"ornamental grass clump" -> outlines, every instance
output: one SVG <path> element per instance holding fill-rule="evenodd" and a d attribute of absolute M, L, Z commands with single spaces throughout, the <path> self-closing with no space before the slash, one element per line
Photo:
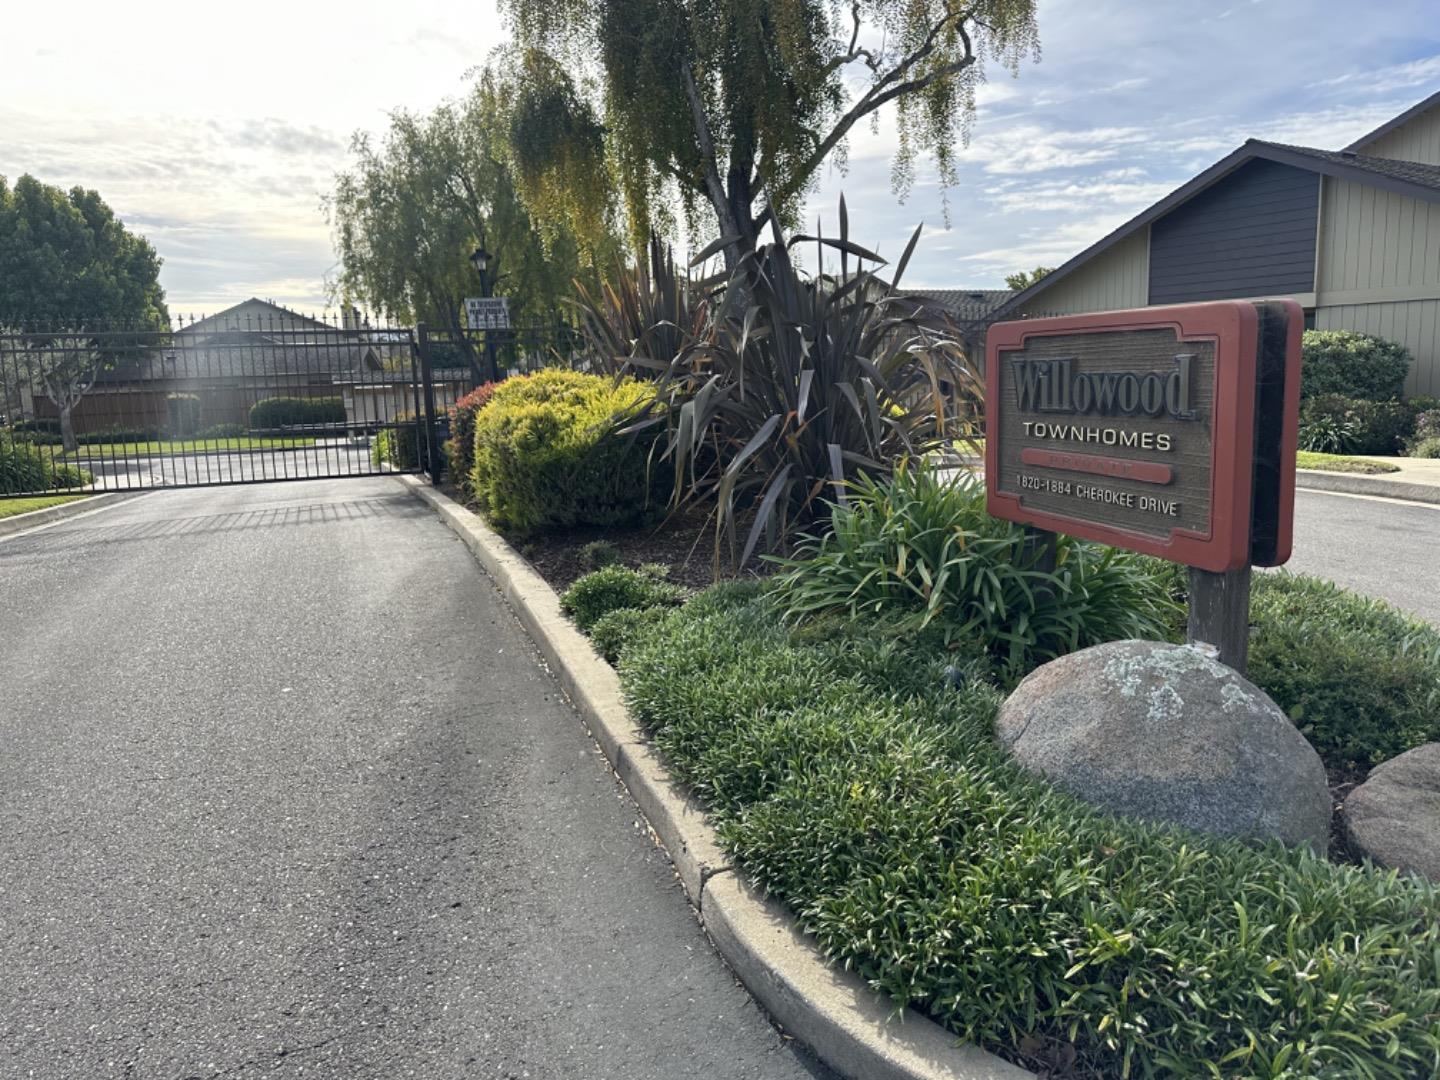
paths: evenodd
<path fill-rule="evenodd" d="M 632 379 L 618 379 L 560 369 L 550 369 L 503 381 L 476 415 L 471 489 L 481 510 L 497 529 L 521 536 L 547 528 L 580 525 L 608 525 L 634 521 L 651 508 L 652 469 L 648 451 L 654 437 L 621 431 L 651 396 L 647 386 Z"/>
<path fill-rule="evenodd" d="M 826 955 L 899 1003 L 919 1007 L 963 1038 L 1056 1076 L 1430 1077 L 1440 1066 L 1440 895 L 1421 880 L 1328 863 L 1306 850 L 1246 843 L 1108 816 L 1018 770 L 994 742 L 992 725 L 1002 695 L 984 679 L 954 683 L 955 653 L 941 642 L 872 635 L 864 620 L 831 624 L 822 635 L 791 628 L 770 599 L 743 585 L 707 593 L 634 636 L 620 657 L 620 674 L 632 711 L 679 778 L 711 810 L 725 845 L 751 879 L 790 908 Z"/>
<path fill-rule="evenodd" d="M 845 501 L 832 507 L 829 531 L 800 539 L 793 558 L 772 560 L 783 569 L 776 581 L 776 597 L 793 621 L 821 614 L 895 617 L 916 630 L 934 626 L 946 639 L 975 641 L 995 658 L 1009 679 L 1018 678 L 1038 664 L 1077 649 L 1118 639 L 1165 637 L 1178 607 L 1139 556 L 1061 535 L 1056 538 L 1056 569 L 1044 571 L 1023 527 L 991 517 L 986 511 L 984 484 L 967 473 L 943 475 L 916 463 L 902 461 L 889 478 L 858 477 L 845 487 Z"/>
<path fill-rule="evenodd" d="M 712 297 L 704 323 L 644 339 L 616 334 L 615 350 L 629 342 L 625 365 L 650 371 L 655 402 L 634 428 L 662 432 L 663 458 L 674 472 L 670 506 L 708 511 L 715 525 L 715 566 L 744 566 L 755 551 L 785 549 L 795 532 L 827 517 L 840 485 L 858 476 L 885 474 L 900 456 L 939 454 L 974 435 L 982 395 L 977 369 L 966 355 L 957 329 L 943 312 L 901 293 L 897 286 L 920 236 L 917 228 L 888 282 L 874 272 L 885 260 L 849 240 L 845 206 L 841 200 L 839 237 L 814 240 L 816 266 L 838 251 L 839 276 L 803 274 L 791 261 L 791 246 L 814 238 L 780 236 L 744 255 Z"/>

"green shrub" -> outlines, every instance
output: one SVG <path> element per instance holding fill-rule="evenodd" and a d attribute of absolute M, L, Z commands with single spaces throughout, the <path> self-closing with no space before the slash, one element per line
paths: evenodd
<path fill-rule="evenodd" d="M 166 396 L 167 431 L 171 438 L 190 438 L 201 427 L 201 400 L 196 394 L 172 393 Z"/>
<path fill-rule="evenodd" d="M 483 384 L 457 400 L 449 409 L 450 425 L 450 435 L 443 446 L 447 469 L 453 481 L 468 495 L 473 496 L 472 483 L 475 418 L 479 411 L 489 400 L 498 384 L 492 382 Z"/>
<path fill-rule="evenodd" d="M 628 646 L 638 635 L 664 619 L 671 611 L 670 607 L 659 606 L 647 608 L 621 608 L 609 611 L 594 622 L 589 631 L 589 637 L 596 650 L 608 663 L 615 664 Z"/>
<path fill-rule="evenodd" d="M 604 540 L 596 540 L 583 545 L 577 556 L 577 561 L 583 570 L 589 571 L 597 570 L 620 562 L 621 558 L 619 550 L 614 544 Z"/>
<path fill-rule="evenodd" d="M 1375 454 L 1386 455 L 1400 453 L 1415 431 L 1416 415 L 1408 404 L 1396 401 L 1373 401 L 1330 395 L 1311 398 L 1303 404 L 1300 417 L 1301 448 L 1314 450 L 1318 441 L 1315 432 L 1325 426 L 1341 435 L 1339 448 L 1323 450 L 1319 452 Z"/>
<path fill-rule="evenodd" d="M 801 538 L 793 559 L 776 560 L 785 570 L 776 580 L 777 594 L 791 618 L 830 613 L 906 616 L 914 630 L 937 624 L 950 640 L 975 640 L 1005 665 L 1009 677 L 1020 676 L 1038 663 L 1082 647 L 1123 638 L 1160 636 L 1174 615 L 1172 603 L 1137 556 L 1063 536 L 1057 537 L 1057 569 L 1049 575 L 1036 568 L 1023 527 L 988 516 L 983 483 L 966 474 L 947 480 L 926 469 L 902 462 L 890 479 L 860 477 L 849 485 L 847 505 L 833 508 L 829 533 Z"/>
<path fill-rule="evenodd" d="M 199 439 L 228 439 L 246 436 L 248 432 L 245 425 L 236 423 L 222 423 L 207 427 L 197 432 L 195 437 Z"/>
<path fill-rule="evenodd" d="M 25 431 L 19 439 L 0 432 L 0 495 L 27 494 L 40 494 L 46 491 L 85 487 L 93 483 L 93 476 L 82 468 L 68 464 L 58 458 L 58 452 L 49 448 L 48 444 L 34 444 L 29 437 L 34 431 Z"/>
<path fill-rule="evenodd" d="M 1318 579 L 1282 573 L 1256 575 L 1252 590 L 1249 677 L 1287 712 L 1331 768 L 1368 768 L 1422 743 L 1440 740 L 1440 631 L 1377 600 L 1365 598 Z"/>
<path fill-rule="evenodd" d="M 256 402 L 249 411 L 249 428 L 255 432 L 289 427 L 329 424 L 344 424 L 347 418 L 342 398 L 337 396 L 312 398 L 290 397 L 271 397 Z"/>
<path fill-rule="evenodd" d="M 686 594 L 681 587 L 665 580 L 665 567 L 647 566 L 636 570 L 614 564 L 583 576 L 571 585 L 561 597 L 562 610 L 571 617 L 581 631 L 588 632 L 607 613 L 626 608 L 643 609 L 679 604 Z"/>
<path fill-rule="evenodd" d="M 1416 410 L 1413 439 L 1417 443 L 1427 440 L 1440 438 L 1440 408 L 1426 408 Z M 1416 408 L 1413 398 L 1408 404 L 1413 408 Z"/>
<path fill-rule="evenodd" d="M 1417 458 L 1424 458 L 1431 459 L 1440 458 L 1440 436 L 1434 436 L 1414 442 L 1409 451 L 1409 456 Z"/>
<path fill-rule="evenodd" d="M 488 404 L 476 414 L 472 491 L 479 506 L 495 527 L 520 536 L 548 527 L 614 524 L 638 519 L 650 504 L 649 438 L 626 434 L 620 430 L 651 393 L 645 385 L 630 379 L 617 380 L 558 368 L 506 380 L 495 390 Z"/>
<path fill-rule="evenodd" d="M 42 493 L 52 488 L 53 470 L 51 463 L 52 455 L 50 451 L 37 448 L 27 440 L 18 440 L 0 434 L 0 494 Z"/>
<path fill-rule="evenodd" d="M 371 448 L 372 461 L 375 465 L 388 464 L 400 469 L 412 470 L 420 467 L 422 456 L 419 433 L 413 413 L 403 412 L 393 418 L 390 426 L 382 427 L 375 436 Z"/>
<path fill-rule="evenodd" d="M 922 644 L 871 640 L 862 627 L 800 644 L 762 601 L 731 589 L 716 603 L 707 594 L 632 638 L 618 665 L 632 710 L 681 779 L 711 809 L 727 849 L 757 884 L 789 907 L 831 961 L 855 971 L 875 989 L 923 1010 L 966 1040 L 1015 1056 L 1074 1058 L 1076 1076 L 1428 1077 L 1440 1058 L 1440 896 L 1418 880 L 1328 863 L 1306 851 L 1254 845 L 1106 816 L 1016 770 L 992 739 L 998 693 L 974 682 L 956 692 L 944 676 L 945 654 Z"/>
<path fill-rule="evenodd" d="M 1377 401 L 1393 401 L 1399 398 L 1412 362 L 1411 354 L 1400 344 L 1358 332 L 1342 330 L 1307 330 L 1303 334 L 1301 380 L 1301 398 L 1334 395 Z"/>
<path fill-rule="evenodd" d="M 166 435 L 160 429 L 152 427 L 113 427 L 77 436 L 77 444 L 81 446 L 131 442 L 142 443 L 165 441 Z"/>
<path fill-rule="evenodd" d="M 93 475 L 88 471 L 78 466 L 55 462 L 50 465 L 50 488 L 58 490 L 89 487 L 94 481 Z"/>
<path fill-rule="evenodd" d="M 1302 418 L 1299 429 L 1298 448 L 1304 451 L 1327 454 L 1340 454 L 1353 443 L 1356 429 L 1353 422 L 1341 416 L 1326 415 Z"/>

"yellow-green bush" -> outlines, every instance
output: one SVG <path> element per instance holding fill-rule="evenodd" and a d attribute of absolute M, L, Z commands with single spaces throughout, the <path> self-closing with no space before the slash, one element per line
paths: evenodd
<path fill-rule="evenodd" d="M 637 519 L 651 503 L 648 452 L 652 440 L 619 432 L 650 396 L 650 387 L 633 379 L 618 380 L 561 369 L 550 369 L 504 381 L 476 417 L 472 485 L 478 505 L 496 527 L 518 535 L 553 526 L 614 524 Z"/>

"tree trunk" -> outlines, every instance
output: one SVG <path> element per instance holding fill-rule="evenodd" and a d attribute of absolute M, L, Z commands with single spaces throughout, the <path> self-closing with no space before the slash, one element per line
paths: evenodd
<path fill-rule="evenodd" d="M 68 403 L 59 405 L 59 421 L 63 450 L 67 453 L 72 453 L 77 450 L 78 445 L 73 426 L 72 414 L 73 404 Z"/>

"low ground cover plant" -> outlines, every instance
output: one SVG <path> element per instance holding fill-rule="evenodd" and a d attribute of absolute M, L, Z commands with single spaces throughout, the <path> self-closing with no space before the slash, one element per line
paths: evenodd
<path fill-rule="evenodd" d="M 1363 458 L 1301 450 L 1297 452 L 1297 468 L 1375 475 L 1399 471 L 1399 465 Z"/>
<path fill-rule="evenodd" d="M 1065 536 L 1057 537 L 1056 569 L 1047 573 L 1037 566 L 1038 551 L 1028 549 L 1025 529 L 986 513 L 984 484 L 968 474 L 948 478 L 916 463 L 902 462 L 890 478 L 859 477 L 847 486 L 845 504 L 833 507 L 829 531 L 801 539 L 793 558 L 775 560 L 783 569 L 776 582 L 777 594 L 792 620 L 823 614 L 886 616 L 917 630 L 933 626 L 947 640 L 975 642 L 999 663 L 1012 682 L 1044 661 L 1087 646 L 1124 638 L 1163 637 L 1177 615 L 1177 606 L 1140 557 Z"/>
<path fill-rule="evenodd" d="M 648 455 L 653 437 L 622 432 L 651 393 L 646 386 L 630 378 L 617 379 L 561 369 L 546 369 L 531 375 L 509 378 L 499 385 L 484 408 L 476 412 L 471 486 L 476 502 L 493 526 L 519 537 L 547 528 L 581 525 L 608 525 L 635 521 L 655 506 L 651 490 L 660 480 Z"/>
<path fill-rule="evenodd" d="M 1301 392 L 1303 398 L 1333 395 L 1376 401 L 1397 401 L 1414 358 L 1403 345 L 1378 337 L 1348 330 L 1306 330 L 1302 340 Z"/>
<path fill-rule="evenodd" d="M 1440 900 L 1431 885 L 1330 863 L 1305 851 L 1263 847 L 1112 818 L 1016 770 L 992 739 L 999 692 L 985 677 L 986 657 L 935 635 L 875 634 L 863 619 L 793 626 L 755 586 L 718 586 L 638 632 L 620 654 L 620 674 L 634 714 L 684 782 L 713 812 L 724 843 L 757 883 L 787 905 L 832 961 L 852 968 L 878 990 L 927 1012 L 961 1036 L 1034 1066 L 1053 1066 L 1078 1076 L 1429 1077 L 1440 1064 Z"/>
<path fill-rule="evenodd" d="M 608 611 L 593 623 L 588 632 L 592 644 L 597 652 L 609 663 L 616 664 L 627 647 L 643 631 L 663 618 L 671 608 L 667 605 L 644 608 L 626 607 Z"/>
<path fill-rule="evenodd" d="M 668 569 L 660 565 L 649 565 L 634 569 L 619 565 L 610 565 L 582 577 L 569 587 L 561 597 L 561 609 L 571 617 L 581 631 L 588 633 L 606 615 L 624 609 L 636 610 L 678 605 L 686 596 L 685 589 L 666 580 Z"/>
<path fill-rule="evenodd" d="M 1291 717 L 1331 768 L 1364 770 L 1425 742 L 1440 741 L 1440 631 L 1385 604 L 1351 593 L 1322 580 L 1283 573 L 1257 575 L 1252 590 L 1249 678 L 1267 692 Z"/>

